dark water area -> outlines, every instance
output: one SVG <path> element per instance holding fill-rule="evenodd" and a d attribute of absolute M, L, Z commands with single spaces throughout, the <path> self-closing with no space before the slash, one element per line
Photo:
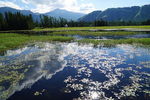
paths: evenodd
<path fill-rule="evenodd" d="M 35 43 L 34 45 L 30 45 L 23 48 L 18 49 L 14 50 L 9 50 L 2 56 L 0 56 L 0 100 L 149 100 L 150 96 L 150 48 L 132 45 L 118 45 L 114 47 L 107 47 L 109 48 L 99 46 L 94 48 L 92 45 L 79 45 L 76 43 Z"/>
<path fill-rule="evenodd" d="M 66 36 L 73 37 L 78 40 L 83 39 L 122 39 L 135 38 L 150 38 L 150 32 L 138 32 L 137 34 L 129 35 L 121 35 L 123 36 L 119 35 L 105 36 L 96 36 L 92 35 L 94 36 L 88 35 L 85 36 L 81 35 L 60 35 L 62 36 Z"/>

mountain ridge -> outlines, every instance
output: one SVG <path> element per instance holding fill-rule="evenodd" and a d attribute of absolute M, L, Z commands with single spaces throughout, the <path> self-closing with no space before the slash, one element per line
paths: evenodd
<path fill-rule="evenodd" d="M 92 14 L 95 12 L 91 12 L 91 13 L 84 16 L 78 19 L 80 21 L 91 22 L 96 20 L 100 20 L 103 19 L 101 20 L 112 21 L 144 21 L 150 19 L 150 5 L 146 5 L 142 6 L 141 7 L 139 6 L 125 7 L 113 8 L 109 8 L 105 10 L 98 13 L 97 14 L 97 15 Z"/>
<path fill-rule="evenodd" d="M 27 15 L 31 14 L 33 16 L 34 20 L 40 20 L 40 15 L 45 15 L 58 18 L 60 17 L 64 18 L 68 20 L 76 20 L 85 15 L 86 14 L 72 12 L 70 11 L 60 9 L 56 9 L 54 10 L 43 14 L 39 13 L 35 13 L 29 10 L 21 10 L 8 7 L 0 7 L 0 13 L 4 14 L 6 12 L 10 12 L 14 13 L 19 12 L 25 15 Z"/>

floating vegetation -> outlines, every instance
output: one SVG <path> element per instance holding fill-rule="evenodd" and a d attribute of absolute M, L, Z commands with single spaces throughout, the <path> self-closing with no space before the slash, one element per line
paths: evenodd
<path fill-rule="evenodd" d="M 150 82 L 147 78 L 141 79 L 141 76 L 145 74 L 138 71 L 133 68 L 143 68 L 139 65 L 133 64 L 136 62 L 132 62 L 128 64 L 124 62 L 128 59 L 132 60 L 130 61 L 135 61 L 137 58 L 142 56 L 141 51 L 144 52 L 146 51 L 138 49 L 137 48 L 136 46 L 126 45 L 118 45 L 116 48 L 118 49 L 110 48 L 106 48 L 100 49 L 96 48 L 94 49 L 85 45 L 82 45 L 75 49 L 74 46 L 71 48 L 74 48 L 74 52 L 68 57 L 70 58 L 68 61 L 69 64 L 67 65 L 76 69 L 77 73 L 74 77 L 72 76 L 67 77 L 64 81 L 67 84 L 66 87 L 74 90 L 75 91 L 80 91 L 80 95 L 81 97 L 74 99 L 90 99 L 90 100 L 95 98 L 100 99 L 113 99 L 111 100 L 115 99 L 111 97 L 107 97 L 105 92 L 103 91 L 109 91 L 116 96 L 117 99 L 121 99 L 123 97 L 134 97 L 138 96 L 136 91 L 142 91 L 143 94 L 145 92 L 143 91 L 142 90 L 142 86 L 143 87 L 140 82 L 145 80 L 146 82 L 146 80 L 149 82 L 143 83 L 143 85 L 149 83 L 150 83 Z M 97 80 L 94 80 L 90 77 L 95 77 L 93 76 L 97 73 L 94 72 L 96 69 L 99 73 L 100 74 L 95 76 L 97 76 Z M 129 80 L 127 81 L 130 83 L 128 83 L 123 86 L 119 86 L 118 84 L 122 83 L 123 80 Z M 117 92 L 113 92 L 116 85 L 118 89 Z M 102 76 L 105 79 L 101 81 L 98 81 Z M 130 73 L 128 78 L 124 72 Z M 111 55 L 108 53 L 112 53 L 113 51 L 113 56 L 109 56 Z M 126 67 L 121 67 L 121 65 L 126 65 Z M 120 68 L 115 67 L 120 65 Z M 127 79 L 123 79 L 124 76 Z M 69 47 L 70 49 L 70 44 Z"/>
<path fill-rule="evenodd" d="M 36 96 L 40 95 L 40 92 L 37 91 L 33 94 Z"/>
<path fill-rule="evenodd" d="M 18 81 L 19 83 L 24 77 L 24 73 L 22 72 L 16 71 L 19 70 L 24 69 L 22 66 L 20 69 L 21 64 L 20 66 L 14 66 L 16 67 L 12 66 L 13 67 L 9 66 L 0 66 L 0 87 L 1 85 L 0 94 L 0 99 L 2 99 L 3 100 L 3 99 L 8 97 L 13 90 L 12 90 L 14 86 L 18 85 Z M 25 70 L 28 70 L 28 66 L 27 69 Z M 6 86 L 4 85 L 7 84 Z"/>
<path fill-rule="evenodd" d="M 37 96 L 41 95 L 47 90 L 44 89 L 40 91 L 41 92 L 37 91 L 33 94 L 36 96 Z"/>
<path fill-rule="evenodd" d="M 63 60 L 63 55 L 60 55 L 60 54 L 65 51 L 62 51 L 61 46 L 52 44 L 51 45 L 43 44 L 44 48 L 48 46 L 49 48 L 50 49 L 45 49 L 41 48 L 40 49 L 38 45 L 35 45 L 35 47 L 31 49 L 31 46 L 23 48 L 25 49 L 15 50 L 11 50 L 7 52 L 6 51 L 6 56 L 0 56 L 0 58 L 4 58 L 0 60 L 0 61 L 2 64 L 2 66 L 0 66 L 0 100 L 5 100 L 10 96 L 16 91 L 23 89 L 21 88 L 25 88 L 29 87 L 41 78 L 44 77 L 49 78 L 58 71 L 62 69 L 65 63 Z M 35 95 L 37 95 L 41 94 L 45 92 L 45 89 L 39 92 L 35 92 Z M 34 51 L 36 47 L 36 52 Z M 25 53 L 22 53 L 23 52 Z"/>
<path fill-rule="evenodd" d="M 100 100 L 98 99 L 105 100 L 113 100 L 132 97 L 133 99 L 138 97 L 139 98 L 147 98 L 150 96 L 145 97 L 143 96 L 149 94 L 149 82 L 150 84 L 149 76 L 150 78 L 149 68 L 142 66 L 149 65 L 150 57 L 149 48 L 145 48 L 137 46 L 121 44 L 111 48 L 103 47 L 94 47 L 91 45 L 78 45 L 78 43 L 44 43 L 40 42 L 42 43 L 37 43 L 31 46 L 27 46 L 24 48 L 16 50 L 11 50 L 7 51 L 5 55 L 0 57 L 0 61 L 1 65 L 0 68 L 1 72 L 0 73 L 6 77 L 5 69 L 10 72 L 12 72 L 13 77 L 18 77 L 18 75 L 23 75 L 17 80 L 13 82 L 17 84 L 14 84 L 11 88 L 4 85 L 2 81 L 0 83 L 0 95 L 3 91 L 1 97 L 3 96 L 2 100 L 9 98 L 9 96 L 13 94 L 17 97 L 18 95 L 13 93 L 19 90 L 22 94 L 21 89 L 31 87 L 27 92 L 32 94 L 33 98 L 37 96 L 42 96 L 49 95 L 47 99 L 56 98 L 52 96 L 58 96 L 57 92 L 60 93 L 59 98 L 63 99 L 63 95 L 70 96 L 71 94 L 72 99 L 77 100 L 90 100 L 95 99 Z M 38 80 L 38 85 L 34 84 L 34 90 L 36 86 L 41 86 L 40 89 L 36 88 L 36 90 L 32 91 L 32 85 L 37 82 Z M 16 80 L 10 77 L 4 80 Z M 51 82 L 59 82 L 52 86 Z M 42 78 L 42 82 L 41 84 L 39 80 Z M 6 67 L 6 65 L 12 68 Z M 44 80 L 43 77 L 46 79 L 48 80 Z M 46 85 L 43 83 L 47 83 Z"/>

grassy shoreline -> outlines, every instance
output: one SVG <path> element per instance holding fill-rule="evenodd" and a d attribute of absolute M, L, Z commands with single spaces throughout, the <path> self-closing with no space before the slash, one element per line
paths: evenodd
<path fill-rule="evenodd" d="M 113 46 L 119 44 L 139 44 L 146 45 L 150 45 L 150 38 L 138 38 L 136 39 L 120 39 L 116 40 L 112 39 L 108 40 L 101 40 L 87 39 L 78 40 L 77 42 L 79 43 L 83 43 L 87 44 L 91 43 L 92 44 L 97 45 L 101 44 L 105 46 Z"/>
<path fill-rule="evenodd" d="M 139 32 L 132 32 L 116 31 L 98 32 L 80 31 L 66 31 L 64 32 L 55 32 L 49 33 L 46 35 L 29 35 L 13 33 L 0 33 L 0 52 L 2 52 L 11 49 L 19 47 L 28 43 L 37 42 L 37 41 L 42 42 L 56 41 L 65 42 L 70 41 L 75 39 L 72 37 L 58 36 L 61 35 L 73 35 L 90 36 L 119 36 L 130 35 L 139 34 Z M 150 43 L 150 39 L 148 38 L 143 38 L 139 39 L 128 39 L 108 40 L 98 40 L 88 39 L 78 40 L 79 43 L 91 43 L 97 45 L 103 43 L 101 44 L 107 45 L 124 44 L 131 44 L 136 43 L 140 44 L 149 45 Z M 126 27 L 124 26 L 117 26 L 120 27 Z M 98 27 L 99 28 L 106 28 L 104 27 Z M 149 27 L 150 30 L 150 26 L 146 26 Z M 98 28 L 96 27 L 94 27 L 94 28 Z M 54 28 L 57 29 L 59 28 Z M 115 25 L 114 27 L 116 27 Z M 127 27 L 129 27 L 128 25 Z M 133 27 L 132 25 L 131 27 Z M 87 28 L 89 28 L 88 26 Z M 66 29 L 68 29 L 67 27 Z"/>
<path fill-rule="evenodd" d="M 131 32 L 117 31 L 103 32 L 96 32 L 82 31 L 67 31 L 65 32 L 54 32 L 47 34 L 50 35 L 75 35 L 88 36 L 119 36 L 132 35 L 139 34 L 142 32 Z M 146 34 L 144 31 L 143 34 L 145 33 Z"/>
<path fill-rule="evenodd" d="M 66 27 L 52 28 L 36 28 L 32 30 L 35 31 L 49 31 L 62 30 L 84 30 L 97 29 L 122 29 L 127 28 L 140 29 L 150 29 L 150 26 L 148 25 L 144 25 L 146 26 L 108 26 L 94 27 Z"/>
<path fill-rule="evenodd" d="M 1 33 L 0 36 L 0 52 L 3 52 L 9 49 L 17 48 L 18 47 L 26 44 L 29 43 L 40 41 L 42 42 L 49 41 L 54 41 L 65 42 L 73 40 L 75 38 L 71 37 L 57 36 L 37 36 L 33 35 L 35 36 L 30 35 L 29 37 L 29 35 L 25 35 L 13 33 Z"/>

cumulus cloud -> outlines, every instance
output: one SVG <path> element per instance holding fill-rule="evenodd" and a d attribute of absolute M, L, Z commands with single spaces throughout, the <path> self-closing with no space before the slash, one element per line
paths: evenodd
<path fill-rule="evenodd" d="M 0 7 L 6 6 L 18 9 L 21 9 L 21 6 L 22 8 L 23 9 L 28 9 L 34 12 L 45 13 L 53 10 L 58 8 L 60 9 L 64 9 L 70 11 L 84 13 L 88 13 L 94 10 L 95 10 L 95 6 L 91 3 L 82 3 L 86 1 L 85 0 L 0 0 Z M 20 5 L 24 5 L 22 6 Z"/>
<path fill-rule="evenodd" d="M 37 6 L 33 9 L 32 10 L 32 11 L 37 12 L 44 13 L 58 8 L 67 10 L 77 12 L 88 13 L 94 10 L 95 10 L 95 9 L 94 5 L 90 3 L 84 4 L 79 4 L 77 0 L 23 0 L 21 1 L 27 4 L 31 4 Z"/>
<path fill-rule="evenodd" d="M 91 3 L 87 4 L 82 4 L 80 7 L 80 11 L 87 13 L 91 12 L 95 10 L 96 10 L 93 4 Z"/>
<path fill-rule="evenodd" d="M 12 2 L 8 1 L 0 1 L 0 7 L 9 7 L 17 9 L 21 9 L 19 10 L 23 9 L 21 7 L 17 5 Z"/>

